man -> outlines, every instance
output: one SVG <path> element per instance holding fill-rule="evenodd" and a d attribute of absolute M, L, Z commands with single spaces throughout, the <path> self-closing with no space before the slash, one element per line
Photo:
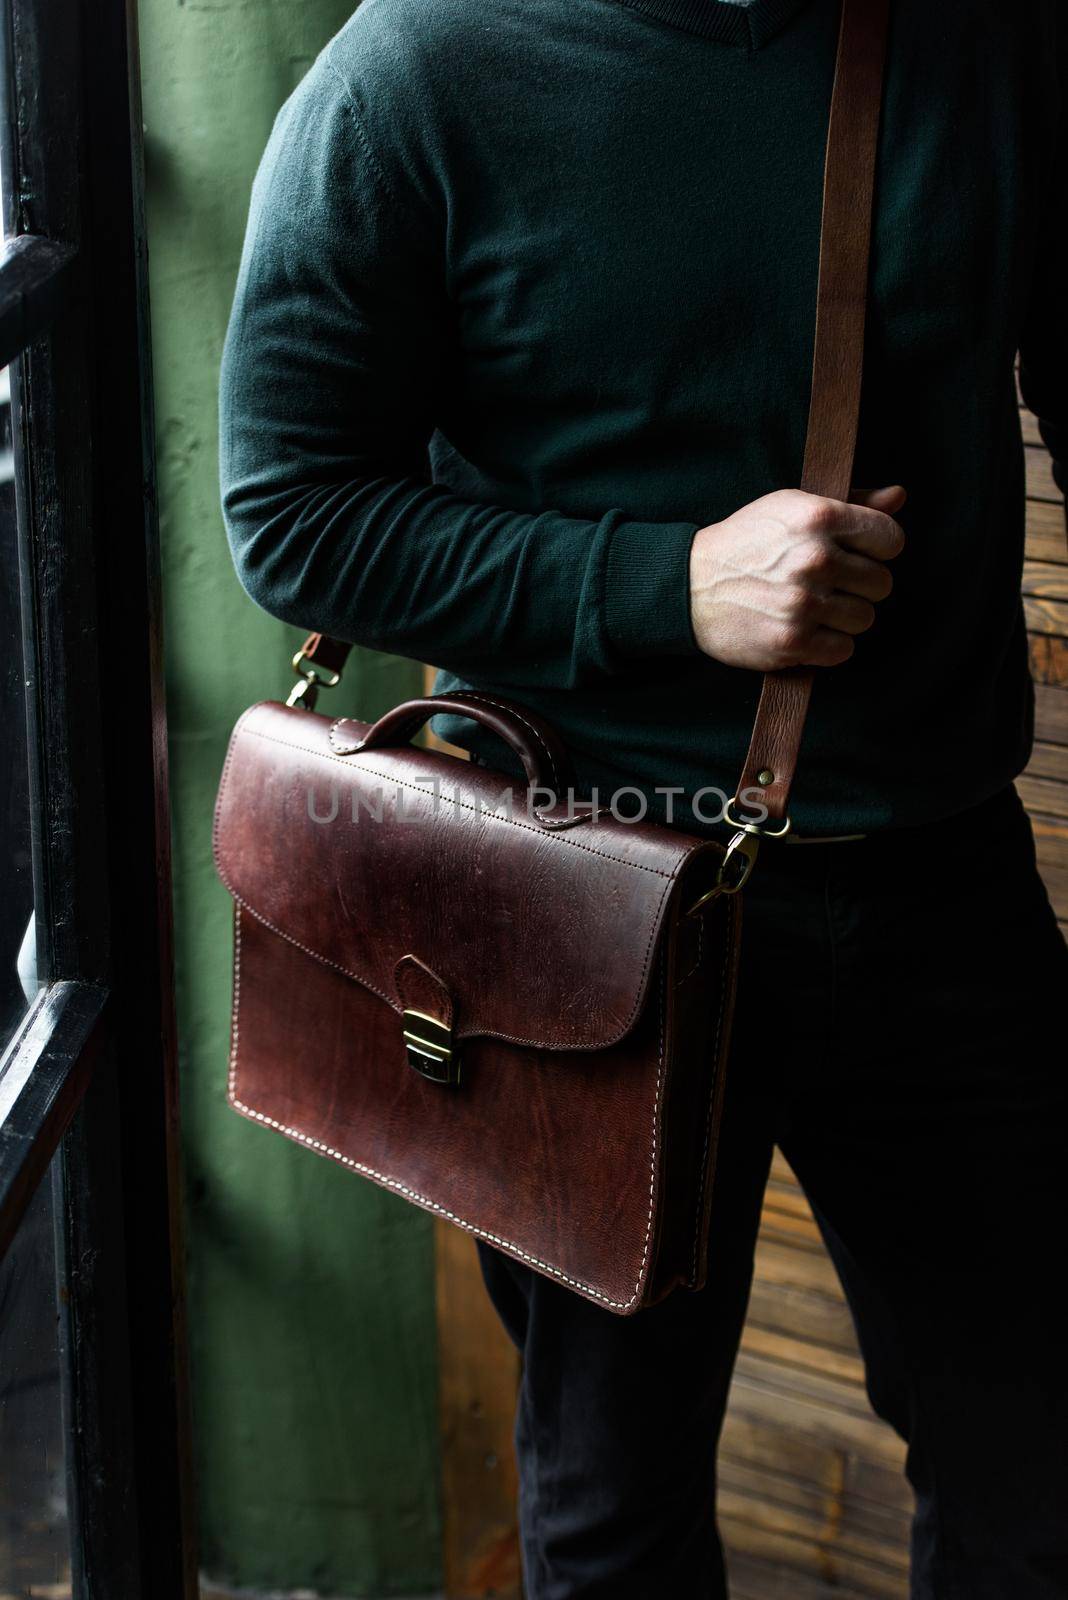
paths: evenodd
<path fill-rule="evenodd" d="M 851 1302 L 875 1408 L 909 1441 L 908 1474 L 916 1493 L 912 1593 L 921 1599 L 1038 1600 L 1068 1596 L 1068 1424 L 1055 1263 L 1062 1247 L 1065 1080 L 1060 1015 L 1068 958 L 1035 866 L 1030 828 L 1012 785 L 1031 748 L 1032 698 L 1019 596 L 1024 486 L 1013 360 L 1063 483 L 1068 443 L 1068 295 L 1064 294 L 1066 22 L 1059 0 L 896 0 L 881 125 L 856 491 L 847 505 L 798 492 L 807 411 L 823 158 L 838 19 L 835 0 L 364 0 L 281 110 L 259 172 L 222 371 L 222 491 L 234 561 L 252 598 L 287 621 L 442 666 L 439 688 L 490 687 L 546 715 L 565 736 L 584 788 L 640 787 L 654 815 L 699 829 L 685 806 L 708 785 L 734 790 L 764 669 L 803 663 L 821 668 L 790 808 L 798 844 L 766 845 L 746 897 L 746 940 L 705 1290 L 620 1319 L 480 1243 L 486 1285 L 525 1362 L 517 1423 L 525 1577 L 530 1600 L 652 1600 L 726 1594 L 713 1502 L 716 1441 L 745 1310 L 761 1196 L 776 1141 L 808 1193 Z M 505 755 L 473 725 L 452 720 L 444 732 L 493 766 Z"/>

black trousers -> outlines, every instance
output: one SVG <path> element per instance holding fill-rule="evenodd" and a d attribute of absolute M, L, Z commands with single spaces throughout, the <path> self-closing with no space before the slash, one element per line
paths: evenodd
<path fill-rule="evenodd" d="M 864 1356 L 871 1404 L 908 1442 L 907 1473 L 915 1494 L 911 1593 L 915 1600 L 1043 1600 L 1068 1596 L 1068 1379 L 1064 1305 L 1068 954 L 1036 869 L 1031 826 L 1013 788 L 944 825 L 846 843 L 765 846 L 746 894 L 740 993 L 713 1207 L 708 1286 L 622 1319 L 479 1242 L 482 1271 L 494 1305 L 525 1358 L 516 1422 L 523 1557 L 528 1600 L 716 1600 L 728 1593 L 715 1519 L 715 1457 L 728 1386 L 745 1314 L 760 1210 L 773 1147 L 778 1142 L 808 1196 L 848 1296 Z"/>

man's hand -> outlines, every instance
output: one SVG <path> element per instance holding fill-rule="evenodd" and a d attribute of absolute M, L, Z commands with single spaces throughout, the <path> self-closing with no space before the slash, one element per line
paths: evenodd
<path fill-rule="evenodd" d="M 893 580 L 885 563 L 901 553 L 905 536 L 893 516 L 907 498 L 902 486 L 891 486 L 842 502 L 791 489 L 770 493 L 746 505 L 722 521 L 700 529 L 693 540 L 690 561 L 692 622 L 698 646 L 707 654 L 727 664 L 766 672 L 797 666 L 834 666 L 852 656 L 855 636 L 869 629 L 875 619 L 875 604 L 889 595 Z"/>

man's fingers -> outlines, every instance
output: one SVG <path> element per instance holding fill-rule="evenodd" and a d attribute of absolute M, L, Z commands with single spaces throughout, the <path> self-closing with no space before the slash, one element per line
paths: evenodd
<path fill-rule="evenodd" d="M 876 624 L 876 609 L 894 587 L 886 565 L 904 548 L 904 533 L 893 515 L 905 502 L 904 488 L 895 485 L 851 491 L 848 500 L 816 495 L 797 489 L 776 490 L 740 507 L 727 518 L 698 530 L 690 551 L 691 608 L 695 637 L 704 653 L 727 664 L 765 671 L 803 665 L 817 667 L 834 666 L 851 659 L 857 637 Z"/>
<path fill-rule="evenodd" d="M 819 614 L 821 626 L 850 635 L 855 635 L 867 631 L 875 621 L 875 608 L 871 602 L 861 597 L 836 591 L 821 602 Z"/>
<path fill-rule="evenodd" d="M 852 656 L 855 647 L 854 640 L 850 635 L 827 627 L 817 627 L 806 644 L 799 665 L 818 667 L 842 664 Z"/>
<path fill-rule="evenodd" d="M 902 486 L 891 486 L 887 488 L 867 491 L 848 501 L 823 500 L 821 520 L 825 531 L 841 546 L 882 561 L 893 559 L 904 546 L 904 533 L 890 511 L 900 509 L 905 499 L 905 492 Z"/>
<path fill-rule="evenodd" d="M 851 487 L 849 498 L 851 502 L 893 515 L 902 508 L 907 498 L 907 493 L 902 485 L 893 485 L 864 492 Z"/>
<path fill-rule="evenodd" d="M 836 559 L 833 577 L 834 588 L 843 592 L 859 596 L 871 602 L 879 602 L 887 598 L 893 587 L 893 578 L 890 570 L 884 563 L 843 549 Z"/>
<path fill-rule="evenodd" d="M 831 537 L 841 546 L 882 561 L 890 560 L 899 555 L 904 546 L 904 533 L 899 523 L 889 514 L 873 508 L 843 505 L 843 514 L 837 526 L 831 528 Z"/>

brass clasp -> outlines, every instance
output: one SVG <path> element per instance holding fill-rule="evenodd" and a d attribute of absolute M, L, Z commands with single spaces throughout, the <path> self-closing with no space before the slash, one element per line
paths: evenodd
<path fill-rule="evenodd" d="M 411 1008 L 406 1008 L 403 1013 L 403 1035 L 409 1065 L 424 1078 L 443 1085 L 458 1086 L 460 1081 L 460 1065 L 451 1029 L 433 1017 Z"/>
<path fill-rule="evenodd" d="M 758 856 L 762 838 L 782 838 L 790 831 L 791 821 L 787 816 L 777 828 L 771 829 L 760 823 L 749 822 L 731 813 L 738 796 L 734 796 L 724 809 L 724 818 L 738 829 L 731 838 L 713 885 L 688 908 L 686 916 L 693 915 L 721 894 L 737 894 L 748 881 Z"/>
<path fill-rule="evenodd" d="M 685 915 L 692 916 L 721 895 L 737 893 L 748 880 L 759 851 L 760 840 L 757 835 L 743 830 L 735 833 L 728 844 L 724 857 L 712 886 L 687 909 Z"/>
<path fill-rule="evenodd" d="M 320 689 L 335 687 L 341 682 L 341 673 L 335 672 L 325 675 L 316 670 L 314 664 L 304 665 L 307 658 L 307 652 L 303 646 L 292 657 L 292 667 L 299 680 L 290 693 L 285 702 L 288 707 L 298 707 L 312 711 L 315 707 Z"/>

